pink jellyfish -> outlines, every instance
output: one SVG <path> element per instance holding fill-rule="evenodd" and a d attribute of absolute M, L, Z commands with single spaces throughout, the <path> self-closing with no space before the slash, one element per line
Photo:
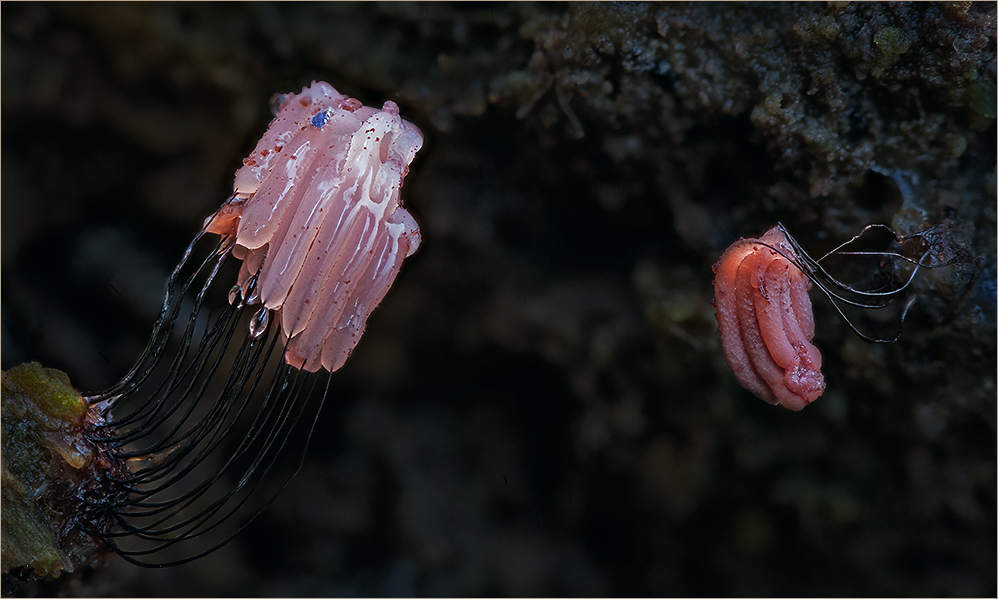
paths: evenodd
<path fill-rule="evenodd" d="M 254 335 L 273 318 L 277 320 L 286 345 L 285 359 L 295 367 L 314 372 L 321 367 L 333 372 L 341 367 L 358 342 L 370 312 L 380 303 L 394 280 L 404 258 L 414 253 L 420 242 L 419 228 L 412 216 L 401 205 L 400 190 L 409 165 L 424 141 L 418 127 L 400 118 L 397 105 L 389 100 L 380 110 L 364 106 L 323 82 L 315 82 L 300 93 L 275 98 L 277 116 L 235 177 L 233 197 L 205 224 L 206 230 L 232 240 L 231 255 L 244 261 L 237 280 L 243 301 L 262 306 L 252 322 Z"/>
<path fill-rule="evenodd" d="M 248 512 L 251 520 L 276 498 L 299 467 L 326 394 L 317 383 L 318 372 L 340 369 L 358 342 L 372 310 L 383 300 L 405 258 L 420 246 L 419 226 L 401 203 L 400 190 L 410 164 L 424 141 L 418 127 L 400 118 L 397 104 L 388 100 L 380 109 L 367 107 L 320 81 L 297 93 L 276 96 L 272 102 L 275 118 L 236 174 L 233 194 L 199 231 L 169 279 L 162 309 L 145 352 L 124 379 L 104 392 L 88 396 L 87 442 L 99 445 L 105 465 L 81 493 L 75 524 L 133 563 L 156 566 L 186 563 L 222 546 L 249 523 L 235 518 Z M 281 472 L 276 483 L 267 473 Z M 216 289 L 230 289 L 227 299 Z"/>

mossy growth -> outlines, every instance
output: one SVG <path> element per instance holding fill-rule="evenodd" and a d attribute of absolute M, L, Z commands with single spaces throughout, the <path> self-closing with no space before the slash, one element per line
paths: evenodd
<path fill-rule="evenodd" d="M 898 58 L 903 54 L 908 51 L 911 45 L 911 40 L 908 34 L 898 27 L 888 26 L 881 29 L 874 34 L 873 39 L 874 43 L 880 51 L 880 57 L 877 61 L 877 67 L 874 71 L 874 76 L 879 77 L 883 74 L 884 70 L 897 62 Z"/>
<path fill-rule="evenodd" d="M 80 393 L 74 389 L 65 373 L 33 363 L 26 363 L 2 372 L 2 510 L 3 514 L 2 563 L 4 594 L 26 581 L 42 576 L 58 576 L 63 572 L 71 572 L 104 551 L 100 543 L 74 526 L 78 508 L 78 491 L 93 474 L 95 448 L 82 434 L 86 425 L 88 408 Z"/>
<path fill-rule="evenodd" d="M 996 91 L 995 82 L 977 79 L 968 87 L 969 107 L 982 116 L 993 119 L 996 117 Z"/>

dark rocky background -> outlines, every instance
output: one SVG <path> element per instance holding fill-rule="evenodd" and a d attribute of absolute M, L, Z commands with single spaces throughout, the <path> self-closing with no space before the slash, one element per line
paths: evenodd
<path fill-rule="evenodd" d="M 2 367 L 32 360 L 64 370 L 83 391 L 103 388 L 125 373 L 144 345 L 169 271 L 202 221 L 229 195 L 233 173 L 268 124 L 270 95 L 323 80 L 370 105 L 392 98 L 427 137 L 402 193 L 425 238 L 334 384 L 304 469 L 281 499 L 235 542 L 205 560 L 169 570 L 143 570 L 114 558 L 78 574 L 22 588 L 20 594 L 135 595 L 996 595 L 995 3 L 621 4 L 64 4 L 2 4 Z M 711 304 L 711 265 L 733 239 L 760 235 L 779 220 L 817 257 L 874 221 L 908 233 L 943 223 L 932 253 L 956 265 L 918 275 L 918 298 L 897 344 L 865 345 L 816 292 L 813 297 L 828 389 L 816 404 L 797 414 L 766 405 L 739 387 L 723 363 Z"/>

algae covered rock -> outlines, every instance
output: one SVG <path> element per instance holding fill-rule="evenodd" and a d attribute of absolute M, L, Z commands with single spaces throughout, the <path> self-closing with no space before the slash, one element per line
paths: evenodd
<path fill-rule="evenodd" d="M 96 448 L 84 435 L 88 414 L 88 407 L 65 373 L 32 362 L 14 367 L 2 373 L 2 483 L 3 534 L 2 539 L 2 569 L 5 594 L 22 583 L 42 576 L 58 576 L 64 572 L 71 572 L 104 552 L 103 546 L 76 526 L 82 492 L 94 473 Z"/>

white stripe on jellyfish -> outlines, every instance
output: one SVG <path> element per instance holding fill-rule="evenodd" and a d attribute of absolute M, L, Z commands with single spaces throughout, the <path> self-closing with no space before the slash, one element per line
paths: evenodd
<path fill-rule="evenodd" d="M 264 311 L 254 323 L 277 322 L 286 344 L 285 361 L 298 369 L 314 372 L 323 367 L 331 372 L 341 367 L 360 339 L 371 311 L 381 302 L 397 275 L 402 261 L 420 246 L 419 225 L 401 205 L 400 190 L 410 163 L 424 142 L 418 127 L 399 117 L 397 104 L 388 100 L 380 110 L 362 105 L 323 82 L 314 82 L 299 93 L 276 97 L 276 117 L 235 176 L 233 197 L 205 223 L 208 232 L 235 237 L 232 255 L 244 261 L 237 281 L 247 304 L 261 303 Z"/>

